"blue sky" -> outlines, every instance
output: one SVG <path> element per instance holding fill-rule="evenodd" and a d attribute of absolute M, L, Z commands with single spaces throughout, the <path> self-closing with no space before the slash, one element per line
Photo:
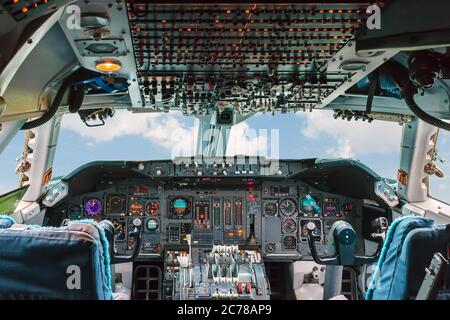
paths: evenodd
<path fill-rule="evenodd" d="M 237 153 L 264 154 L 273 155 L 274 146 L 278 145 L 280 158 L 292 159 L 318 157 L 322 158 L 343 157 L 359 160 L 370 167 L 382 176 L 394 178 L 398 167 L 401 128 L 397 123 L 378 122 L 368 123 L 333 120 L 331 112 L 323 111 L 309 113 L 266 115 L 257 115 L 238 125 L 232 130 L 229 148 L 231 154 Z M 177 113 L 161 114 L 133 114 L 126 111 L 117 111 L 116 116 L 103 128 L 86 128 L 76 115 L 68 115 L 64 117 L 54 165 L 54 176 L 65 175 L 84 163 L 97 160 L 137 160 L 170 159 L 174 149 L 183 149 L 191 155 L 195 143 L 196 131 L 196 120 Z M 23 146 L 23 134 L 19 134 L 0 156 L 0 194 L 16 187 L 18 177 L 13 173 L 17 164 L 15 160 L 21 154 Z M 432 180 L 432 195 L 450 202 L 449 189 L 450 179 Z M 448 133 L 441 133 L 439 148 L 442 157 L 450 160 L 450 141 Z M 278 133 L 279 139 L 270 139 L 272 132 Z M 444 170 L 450 168 L 449 164 L 440 165 Z"/>

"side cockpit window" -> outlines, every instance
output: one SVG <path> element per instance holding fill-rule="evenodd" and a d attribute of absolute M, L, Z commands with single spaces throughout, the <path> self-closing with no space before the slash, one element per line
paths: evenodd
<path fill-rule="evenodd" d="M 0 197 L 0 215 L 10 215 L 14 212 L 18 205 L 28 188 L 28 186 L 26 186 L 7 193 L 1 196 Z"/>
<path fill-rule="evenodd" d="M 429 195 L 434 198 L 441 201 L 446 203 L 450 203 L 450 132 L 443 130 L 439 130 L 436 145 L 434 157 L 434 165 L 430 172 L 429 189 Z"/>

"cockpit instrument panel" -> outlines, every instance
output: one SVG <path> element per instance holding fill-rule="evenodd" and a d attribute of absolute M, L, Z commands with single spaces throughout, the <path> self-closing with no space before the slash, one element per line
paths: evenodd
<path fill-rule="evenodd" d="M 129 233 L 134 230 L 133 222 L 139 218 L 142 232 L 142 238 L 139 259 L 161 258 L 166 250 L 186 250 L 190 239 L 190 245 L 207 248 L 213 245 L 245 246 L 260 249 L 263 259 L 284 260 L 310 259 L 306 228 L 307 222 L 313 222 L 316 226 L 314 233 L 318 236 L 317 245 L 320 254 L 325 253 L 329 230 L 334 222 L 341 219 L 357 226 L 362 220 L 362 200 L 347 197 L 318 190 L 300 179 L 253 177 L 234 176 L 215 179 L 208 177 L 191 177 L 189 181 L 182 177 L 167 179 L 161 178 L 113 177 L 110 181 L 104 177 L 98 182 L 93 191 L 83 193 L 68 199 L 62 206 L 61 220 L 66 219 L 76 220 L 89 218 L 97 220 L 107 219 L 114 223 L 116 231 L 116 242 L 114 250 L 119 253 L 129 255 L 136 243 Z"/>
<path fill-rule="evenodd" d="M 355 222 L 355 213 L 361 211 L 361 203 L 355 200 L 319 191 L 299 181 L 286 181 L 286 185 L 282 186 L 268 182 L 263 183 L 262 189 L 267 191 L 263 192 L 262 231 L 262 251 L 266 259 L 280 259 L 284 257 L 303 259 L 310 257 L 309 247 L 307 243 L 307 232 L 306 225 L 312 221 L 316 227 L 314 233 L 318 238 L 317 247 L 320 253 L 325 253 L 328 234 L 332 224 L 337 220 L 344 219 L 351 223 Z"/>

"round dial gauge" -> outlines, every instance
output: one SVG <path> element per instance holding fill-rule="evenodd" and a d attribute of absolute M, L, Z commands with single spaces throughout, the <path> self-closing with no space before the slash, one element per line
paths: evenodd
<path fill-rule="evenodd" d="M 289 250 L 293 250 L 297 249 L 297 238 L 293 236 L 285 236 L 283 239 L 283 245 L 284 249 Z"/>
<path fill-rule="evenodd" d="M 159 203 L 156 201 L 148 201 L 146 205 L 146 211 L 148 215 L 153 217 L 154 216 L 158 216 L 159 214 Z"/>
<path fill-rule="evenodd" d="M 277 213 L 277 204 L 273 202 L 266 202 L 264 206 L 264 214 L 267 216 L 275 216 Z"/>
<path fill-rule="evenodd" d="M 300 206 L 304 217 L 316 217 L 320 216 L 321 209 L 320 208 L 315 199 L 310 195 L 305 195 L 300 201 Z"/>
<path fill-rule="evenodd" d="M 296 213 L 296 205 L 294 200 L 290 199 L 285 199 L 280 203 L 279 208 L 280 212 L 283 216 L 290 217 L 295 215 Z"/>
<path fill-rule="evenodd" d="M 189 201 L 183 198 L 176 198 L 170 201 L 170 210 L 171 214 L 179 218 L 181 218 L 190 213 L 190 205 Z"/>
<path fill-rule="evenodd" d="M 144 207 L 137 198 L 134 198 L 131 203 L 129 207 L 129 215 L 132 216 L 143 216 L 144 214 Z"/>
<path fill-rule="evenodd" d="M 295 220 L 293 219 L 287 219 L 283 221 L 282 225 L 282 229 L 283 233 L 295 233 L 297 229 L 297 224 Z"/>
<path fill-rule="evenodd" d="M 266 252 L 269 253 L 273 253 L 276 249 L 276 245 L 273 243 L 268 243 L 265 247 Z"/>
<path fill-rule="evenodd" d="M 82 219 L 83 215 L 83 208 L 79 205 L 74 205 L 69 208 L 69 219 L 72 220 L 78 220 Z"/>
<path fill-rule="evenodd" d="M 88 200 L 84 203 L 84 210 L 88 216 L 89 217 L 94 218 L 99 216 L 103 211 L 103 204 L 101 200 L 97 198 L 93 198 Z"/>
<path fill-rule="evenodd" d="M 155 231 L 157 230 L 159 226 L 159 222 L 155 219 L 149 219 L 146 224 L 146 227 L 148 231 Z"/>

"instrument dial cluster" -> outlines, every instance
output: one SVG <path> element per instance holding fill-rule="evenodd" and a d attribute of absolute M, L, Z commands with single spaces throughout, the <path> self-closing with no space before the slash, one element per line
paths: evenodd
<path fill-rule="evenodd" d="M 313 232 L 318 238 L 318 246 L 325 248 L 328 232 L 335 221 L 343 219 L 351 223 L 359 211 L 360 205 L 354 200 L 341 196 L 318 191 L 300 182 L 293 181 L 288 185 L 264 183 L 259 187 L 252 186 L 252 190 L 190 189 L 188 187 L 163 190 L 162 186 L 147 186 L 141 183 L 115 186 L 96 187 L 99 191 L 73 198 L 66 206 L 65 217 L 74 220 L 90 218 L 99 221 L 107 218 L 114 224 L 116 232 L 116 251 L 128 255 L 136 244 L 134 239 L 128 235 L 134 229 L 132 220 L 139 219 L 142 227 L 142 240 L 141 255 L 161 254 L 166 246 L 186 245 L 190 235 L 192 245 L 228 244 L 237 245 L 261 245 L 262 253 L 267 257 L 273 255 L 278 258 L 284 254 L 286 259 L 309 255 L 306 225 L 313 221 L 317 229 Z"/>
<path fill-rule="evenodd" d="M 279 257 L 284 254 L 295 259 L 295 254 L 298 253 L 299 259 L 303 256 L 309 256 L 308 234 L 306 226 L 311 221 L 316 227 L 313 233 L 317 238 L 319 251 L 326 252 L 326 244 L 328 233 L 332 225 L 338 220 L 344 219 L 352 224 L 358 207 L 356 201 L 340 196 L 318 191 L 305 184 L 295 184 L 295 181 L 290 185 L 283 186 L 278 184 L 274 187 L 269 183 L 263 185 L 263 190 L 267 190 L 262 202 L 263 210 L 262 214 L 263 220 L 263 238 L 262 247 L 263 253 L 268 257 L 272 256 Z M 283 190 L 282 195 L 278 192 L 272 192 L 272 190 Z"/>

